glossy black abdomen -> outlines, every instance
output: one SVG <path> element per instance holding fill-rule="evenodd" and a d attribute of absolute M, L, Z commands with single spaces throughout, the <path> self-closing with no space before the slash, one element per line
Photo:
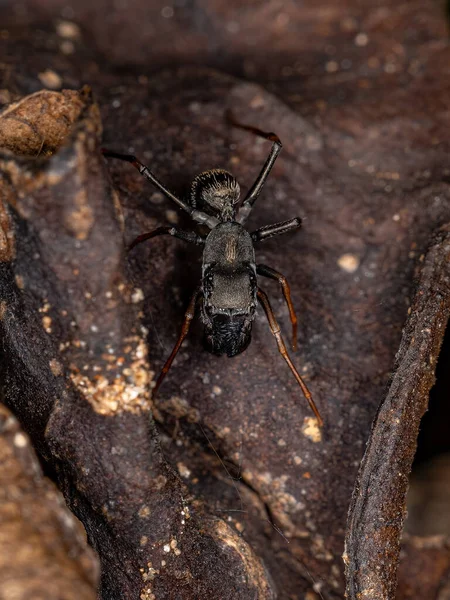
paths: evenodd
<path fill-rule="evenodd" d="M 254 251 L 250 235 L 240 224 L 232 221 L 219 224 L 210 233 L 206 241 L 203 256 L 203 294 L 202 317 L 205 327 L 205 343 L 207 350 L 217 355 L 226 354 L 231 357 L 245 350 L 251 339 L 251 330 L 255 312 L 257 284 Z"/>
<path fill-rule="evenodd" d="M 222 315 L 217 315 L 209 319 L 203 318 L 204 324 L 204 344 L 206 349 L 211 353 L 217 355 L 221 355 L 225 354 L 229 357 L 239 354 L 247 348 L 251 340 L 251 335 L 253 316 L 236 316 L 230 317 Z"/>

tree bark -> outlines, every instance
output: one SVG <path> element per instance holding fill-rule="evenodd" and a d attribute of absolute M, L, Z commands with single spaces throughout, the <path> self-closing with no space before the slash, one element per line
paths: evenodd
<path fill-rule="evenodd" d="M 447 544 L 406 540 L 398 587 L 395 593 L 408 475 L 448 315 L 447 243 L 450 201 L 448 189 L 448 42 L 444 9 L 434 2 L 412 3 L 356 1 L 282 4 L 269 0 L 255 4 L 208 2 L 168 6 L 134 0 L 119 4 L 103 0 L 95 3 L 29 0 L 0 7 L 0 103 L 0 200 L 1 318 L 3 399 L 21 423 L 69 505 L 82 522 L 101 562 L 101 598 L 251 599 L 343 598 L 345 588 L 343 554 L 345 537 L 348 598 L 403 598 L 437 598 L 449 568 Z M 200 278 L 200 252 L 173 239 L 154 239 L 126 256 L 125 247 L 135 236 L 165 224 L 193 225 L 128 164 L 102 158 L 99 146 L 136 154 L 175 193 L 187 196 L 191 179 L 206 169 L 224 167 L 236 176 L 245 195 L 268 155 L 270 144 L 227 124 L 224 115 L 229 108 L 240 121 L 278 134 L 284 147 L 249 221 L 249 229 L 299 216 L 303 219 L 302 231 L 264 242 L 257 249 L 257 259 L 287 276 L 299 317 L 299 350 L 292 358 L 310 388 L 326 424 L 319 430 L 278 350 L 262 313 L 257 315 L 251 347 L 234 359 L 213 357 L 202 350 L 201 325 L 197 320 L 154 402 L 149 398 L 152 383 L 177 338 L 187 304 Z M 289 317 L 276 282 L 260 281 L 270 297 L 286 340 L 290 331 Z"/>

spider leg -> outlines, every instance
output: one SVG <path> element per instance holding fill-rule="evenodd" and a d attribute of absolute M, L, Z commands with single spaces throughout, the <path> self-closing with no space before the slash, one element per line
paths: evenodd
<path fill-rule="evenodd" d="M 286 221 L 264 226 L 258 229 L 251 233 L 251 237 L 254 243 L 255 242 L 263 241 L 271 237 L 288 232 L 294 229 L 300 228 L 302 222 L 300 218 L 297 217 Z"/>
<path fill-rule="evenodd" d="M 152 398 L 155 398 L 160 386 L 171 366 L 184 340 L 188 333 L 190 326 L 195 314 L 195 309 L 198 298 L 201 292 L 201 288 L 198 287 L 191 298 L 190 302 L 186 311 L 180 335 L 169 357 L 163 367 L 159 375 L 152 393 Z"/>
<path fill-rule="evenodd" d="M 139 244 L 147 240 L 157 236 L 167 234 L 182 240 L 199 245 L 204 244 L 204 239 L 200 236 L 193 232 L 180 230 L 170 226 L 161 226 L 149 232 L 142 234 L 135 238 L 128 247 L 128 251 L 129 251 Z"/>
<path fill-rule="evenodd" d="M 295 352 L 297 349 L 297 319 L 294 307 L 291 298 L 290 287 L 285 276 L 282 274 L 267 266 L 259 263 L 256 268 L 258 274 L 276 280 L 280 284 L 284 298 L 288 307 L 292 328 L 292 348 Z"/>
<path fill-rule="evenodd" d="M 191 207 L 190 205 L 173 194 L 165 185 L 161 183 L 151 171 L 133 155 L 123 154 L 114 152 L 107 149 L 102 149 L 103 156 L 112 158 L 116 158 L 130 163 L 155 186 L 158 190 L 184 210 L 190 215 L 193 220 L 199 223 L 204 224 L 211 229 L 219 223 L 218 219 Z"/>
<path fill-rule="evenodd" d="M 246 221 L 254 205 L 277 158 L 282 148 L 282 144 L 277 135 L 271 132 L 265 132 L 255 127 L 239 123 L 234 117 L 230 110 L 226 112 L 226 117 L 230 124 L 236 127 L 250 132 L 256 135 L 264 138 L 272 142 L 272 147 L 268 157 L 252 187 L 250 189 L 239 210 L 237 221 L 242 224 Z"/>
<path fill-rule="evenodd" d="M 277 322 L 267 296 L 259 287 L 257 294 L 259 301 L 263 307 L 272 333 L 276 339 L 279 351 L 290 368 L 302 391 L 304 396 L 308 402 L 318 421 L 319 426 L 323 426 L 323 420 L 312 398 L 312 396 L 303 380 L 293 364 L 289 356 L 280 332 L 280 328 Z"/>

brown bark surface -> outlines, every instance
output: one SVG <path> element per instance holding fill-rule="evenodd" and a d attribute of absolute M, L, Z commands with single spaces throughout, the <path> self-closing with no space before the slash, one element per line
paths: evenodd
<path fill-rule="evenodd" d="M 349 504 L 346 552 L 348 598 L 394 599 L 408 475 L 449 312 L 449 88 L 445 74 L 450 56 L 444 9 L 439 3 L 357 2 L 209 2 L 162 4 L 138 1 L 65 4 L 30 0 L 0 7 L 0 100 L 5 106 L 0 115 L 0 219 L 2 374 L 5 403 L 16 413 L 82 523 L 101 561 L 101 597 L 107 599 L 344 598 L 343 550 Z M 299 317 L 299 351 L 293 356 L 325 419 L 320 432 L 279 353 L 261 310 L 257 317 L 252 344 L 244 354 L 232 359 L 212 357 L 201 348 L 201 325 L 197 321 L 153 405 L 149 393 L 152 380 L 175 343 L 188 301 L 200 278 L 200 252 L 173 239 L 157 238 L 126 256 L 124 246 L 137 235 L 169 222 L 190 229 L 190 221 L 150 186 L 129 164 L 103 161 L 99 145 L 138 155 L 174 193 L 185 195 L 195 174 L 219 166 L 234 172 L 245 194 L 268 154 L 269 143 L 227 125 L 223 115 L 230 108 L 239 120 L 278 134 L 284 147 L 249 222 L 250 229 L 300 215 L 304 230 L 265 242 L 257 248 L 257 260 L 287 275 Z M 445 541 L 430 545 L 407 541 L 397 597 L 438 599 L 450 563 Z M 290 337 L 289 316 L 276 283 L 264 282 L 286 338 Z M 358 476 L 358 469 L 369 435 L 370 441 Z"/>
<path fill-rule="evenodd" d="M 29 440 L 7 408 L 0 405 L 0 599 L 5 600 L 45 600 L 56 598 L 63 600 L 95 600 L 98 577 L 97 559 L 87 547 L 83 528 L 66 507 L 60 494 L 50 482 L 44 477 Z"/>

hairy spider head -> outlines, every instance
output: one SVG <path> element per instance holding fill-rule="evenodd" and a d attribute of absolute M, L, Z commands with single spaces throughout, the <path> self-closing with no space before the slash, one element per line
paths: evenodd
<path fill-rule="evenodd" d="M 191 205 L 195 208 L 205 211 L 214 215 L 218 215 L 222 221 L 234 220 L 235 210 L 235 205 L 239 201 L 240 189 L 238 182 L 229 172 L 221 169 L 213 169 L 200 174 L 193 180 L 191 188 Z"/>

